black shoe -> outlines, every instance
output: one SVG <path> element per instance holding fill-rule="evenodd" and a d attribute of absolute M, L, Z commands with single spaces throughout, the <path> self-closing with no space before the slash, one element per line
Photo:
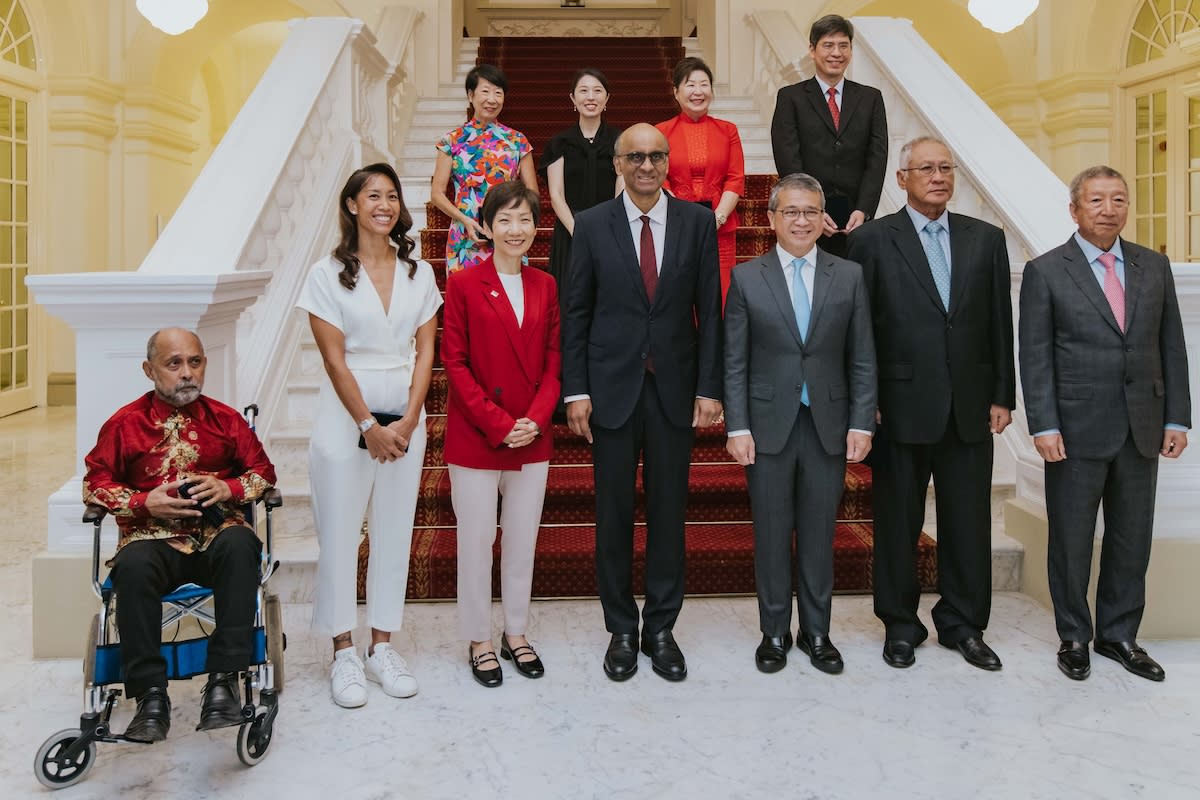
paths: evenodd
<path fill-rule="evenodd" d="M 755 650 L 755 660 L 758 670 L 765 673 L 778 672 L 786 666 L 787 660 L 787 651 L 792 647 L 792 637 L 789 631 L 781 637 L 772 637 L 764 635 L 760 644 Z"/>
<path fill-rule="evenodd" d="M 137 711 L 125 730 L 124 737 L 132 741 L 150 743 L 165 740 L 170 728 L 171 702 L 166 689 L 162 687 L 151 687 L 137 699 Z"/>
<path fill-rule="evenodd" d="M 212 673 L 202 691 L 203 698 L 197 731 L 209 730 L 239 725 L 247 720 L 243 717 L 241 703 L 239 699 L 238 672 Z"/>
<path fill-rule="evenodd" d="M 474 678 L 480 685 L 490 688 L 499 687 L 503 681 L 503 674 L 498 660 L 494 651 L 483 652 L 478 655 L 473 655 L 469 645 L 468 653 L 469 663 Z M 494 667 L 480 666 L 494 663 Z"/>
<path fill-rule="evenodd" d="M 504 659 L 513 661 L 518 672 L 527 678 L 541 678 L 544 674 L 544 665 L 533 648 L 528 645 L 519 646 L 515 648 L 511 648 L 508 642 L 506 633 L 502 633 L 500 654 Z M 532 659 L 521 661 L 519 657 L 530 654 L 534 655 Z"/>
<path fill-rule="evenodd" d="M 637 633 L 619 634 L 613 633 L 603 663 L 604 672 L 611 680 L 620 682 L 628 679 L 634 675 L 638 669 L 637 652 Z"/>
<path fill-rule="evenodd" d="M 1165 672 L 1162 667 L 1147 654 L 1135 641 L 1119 642 L 1105 642 L 1097 640 L 1093 645 L 1096 653 L 1120 662 L 1129 672 L 1152 681 L 1163 681 L 1165 677 Z"/>
<path fill-rule="evenodd" d="M 1069 678 L 1079 681 L 1085 680 L 1090 674 L 1090 659 L 1086 642 L 1067 641 L 1063 640 L 1057 654 L 1057 663 L 1061 672 Z"/>
<path fill-rule="evenodd" d="M 840 653 L 827 636 L 810 636 L 801 632 L 797 636 L 797 647 L 808 655 L 813 666 L 822 671 L 829 674 L 840 674 L 844 668 L 844 663 Z"/>
<path fill-rule="evenodd" d="M 686 660 L 674 639 L 671 629 L 665 629 L 653 634 L 643 633 L 640 650 L 651 658 L 653 670 L 662 677 L 671 681 L 683 681 L 687 676 Z"/>
<path fill-rule="evenodd" d="M 887 639 L 884 644 L 882 656 L 885 663 L 895 668 L 909 668 L 915 663 L 915 648 L 912 643 L 901 639 Z"/>
<path fill-rule="evenodd" d="M 1002 667 L 1001 661 L 993 650 L 979 637 L 970 636 L 954 643 L 949 643 L 939 639 L 939 644 L 950 649 L 957 649 L 968 663 L 980 669 L 991 671 L 999 671 Z"/>

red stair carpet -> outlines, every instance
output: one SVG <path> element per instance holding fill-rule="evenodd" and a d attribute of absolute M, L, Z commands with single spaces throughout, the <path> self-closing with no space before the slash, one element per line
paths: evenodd
<path fill-rule="evenodd" d="M 607 121 L 620 127 L 666 119 L 678 112 L 671 92 L 670 69 L 685 53 L 679 38 L 482 38 L 477 62 L 499 64 L 510 79 L 501 121 L 529 136 L 536 158 L 551 137 L 577 120 L 568 98 L 571 78 L 578 67 L 593 66 L 604 71 L 612 86 Z M 725 431 L 719 426 L 698 432 L 692 458 L 687 531 L 687 593 L 692 594 L 752 594 L 754 590 L 752 525 L 743 469 L 734 463 L 724 449 Z M 588 444 L 558 424 L 553 429 L 555 444 L 535 562 L 533 589 L 534 597 L 594 597 L 594 488 Z M 450 500 L 450 484 L 443 457 L 447 384 L 439 363 L 428 398 L 429 438 L 415 521 L 408 591 L 412 599 L 441 599 L 456 597 L 455 520 Z M 871 474 L 865 465 L 849 465 L 835 538 L 835 591 L 869 592 L 872 579 Z M 742 221 L 736 242 L 739 262 L 766 252 L 775 243 L 766 218 L 767 198 L 775 175 L 747 175 L 746 195 L 738 206 Z M 421 254 L 444 282 L 444 250 L 449 220 L 431 204 L 427 206 L 428 227 L 421 235 Z M 554 217 L 544 185 L 539 233 L 529 257 L 532 267 L 546 268 Z M 920 549 L 919 572 L 924 589 L 936 585 L 935 543 L 923 534 Z M 635 547 L 635 585 L 640 585 L 645 541 L 644 518 L 639 508 Z M 359 598 L 364 598 L 369 538 L 360 547 Z M 493 595 L 499 597 L 498 558 L 493 575 Z"/>

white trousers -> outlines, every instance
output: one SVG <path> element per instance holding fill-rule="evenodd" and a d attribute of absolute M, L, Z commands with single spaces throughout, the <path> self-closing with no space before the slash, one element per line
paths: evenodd
<path fill-rule="evenodd" d="M 366 516 L 371 544 L 366 581 L 367 622 L 371 628 L 389 632 L 401 629 L 407 586 L 413 525 L 427 435 L 424 413 L 413 434 L 406 455 L 387 464 L 372 460 L 367 450 L 357 447 L 359 432 L 330 386 L 326 385 L 313 431 L 309 454 L 312 504 L 319 548 L 316 595 L 313 609 L 312 630 L 332 637 L 357 628 L 357 571 L 362 522 Z M 389 408 L 371 404 L 372 391 L 365 384 L 382 381 L 388 376 L 375 373 L 356 377 L 372 411 L 389 412 Z M 401 397 L 407 402 L 407 387 Z"/>
<path fill-rule="evenodd" d="M 549 461 L 524 464 L 520 471 L 485 470 L 449 465 L 452 501 L 457 521 L 457 605 L 460 637 L 469 641 L 490 641 L 492 637 L 491 623 L 493 547 L 497 528 L 496 497 L 502 498 L 499 522 L 501 530 L 501 589 L 505 633 L 524 636 L 527 631 L 534 557 L 546 486 Z"/>

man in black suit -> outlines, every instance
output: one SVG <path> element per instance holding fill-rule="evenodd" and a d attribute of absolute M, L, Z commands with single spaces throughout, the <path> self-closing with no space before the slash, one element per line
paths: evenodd
<path fill-rule="evenodd" d="M 821 232 L 824 198 L 819 182 L 803 173 L 786 176 L 773 188 L 769 202 L 770 221 L 778 245 L 765 255 L 734 268 L 725 310 L 725 402 L 729 453 L 746 468 L 754 521 L 755 569 L 762 639 L 755 655 L 759 670 L 772 673 L 784 668 L 791 643 L 791 595 L 795 570 L 800 627 L 795 641 L 816 668 L 833 675 L 843 670 L 843 659 L 829 637 L 833 583 L 833 543 L 837 507 L 843 491 L 846 461 L 860 462 L 870 450 L 877 401 L 875 352 L 867 294 L 860 266 L 821 251 L 815 244 Z"/>
<path fill-rule="evenodd" d="M 1151 549 L 1158 456 L 1177 459 L 1187 445 L 1191 408 L 1184 334 L 1170 263 L 1165 256 L 1119 238 L 1128 215 L 1128 187 L 1123 177 L 1110 167 L 1098 166 L 1082 171 L 1070 184 L 1070 212 L 1079 229 L 1068 242 L 1026 264 L 1020 298 L 1020 361 L 1027 417 L 1036 448 L 1045 461 L 1049 583 L 1060 641 L 1057 665 L 1070 679 L 1083 680 L 1091 673 L 1087 644 L 1096 633 L 1095 652 L 1121 662 L 1128 671 L 1156 682 L 1165 679 L 1165 671 L 1137 644 L 1136 637 L 1145 604 L 1145 576 Z M 1102 501 L 1105 521 L 1097 592 L 1095 632 L 1087 599 L 1097 512 Z"/>
<path fill-rule="evenodd" d="M 576 215 L 570 272 L 572 277 L 563 329 L 563 389 L 570 428 L 592 444 L 596 503 L 596 565 L 598 590 L 611 640 L 603 663 L 606 675 L 617 682 L 631 677 L 637 669 L 638 614 L 632 577 L 635 486 L 639 455 L 643 461 L 647 530 L 642 646 L 656 672 L 669 680 L 684 680 L 687 664 L 671 633 L 684 596 L 684 528 L 693 427 L 711 425 L 721 414 L 721 309 L 716 231 L 712 213 L 704 207 L 668 196 L 662 189 L 668 168 L 669 146 L 664 136 L 650 124 L 638 124 L 626 130 L 617 140 L 614 164 L 626 183 L 622 195 Z"/>
<path fill-rule="evenodd" d="M 847 234 L 874 216 L 880 199 L 887 165 L 887 125 L 883 97 L 877 89 L 844 79 L 852 56 L 853 25 L 840 15 L 828 15 L 817 20 L 810 29 L 810 54 L 816 71 L 813 78 L 779 89 L 771 129 L 772 150 L 779 177 L 802 171 L 818 179 L 826 195 L 823 235 L 817 244 L 825 251 L 840 256 L 846 256 Z"/>
<path fill-rule="evenodd" d="M 908 197 L 904 209 L 867 224 L 850 235 L 849 258 L 862 264 L 872 306 L 879 373 L 879 423 L 873 452 L 874 572 L 875 611 L 886 627 L 883 660 L 893 667 L 909 667 L 928 631 L 918 618 L 919 588 L 915 563 L 930 476 L 936 486 L 938 586 L 941 597 L 931 612 L 941 645 L 958 649 L 970 664 L 986 670 L 1000 670 L 1002 662 L 982 639 L 990 614 L 991 588 L 990 506 L 993 440 L 1011 421 L 1011 410 L 1016 404 L 1009 261 L 1003 232 L 991 224 L 945 210 L 954 190 L 956 165 L 946 144 L 932 137 L 919 137 L 901 148 L 897 181 Z"/>

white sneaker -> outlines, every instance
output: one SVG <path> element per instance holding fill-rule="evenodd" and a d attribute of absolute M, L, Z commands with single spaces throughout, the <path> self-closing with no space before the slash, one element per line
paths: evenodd
<path fill-rule="evenodd" d="M 363 706 L 367 699 L 363 663 L 352 648 L 344 648 L 335 652 L 331 673 L 331 692 L 334 702 L 341 707 L 352 708 Z"/>
<path fill-rule="evenodd" d="M 380 643 L 375 645 L 373 654 L 368 650 L 365 655 L 365 674 L 367 679 L 380 684 L 385 693 L 394 697 L 404 698 L 414 696 L 418 691 L 418 684 L 409 669 L 405 659 L 396 652 L 389 643 Z"/>

